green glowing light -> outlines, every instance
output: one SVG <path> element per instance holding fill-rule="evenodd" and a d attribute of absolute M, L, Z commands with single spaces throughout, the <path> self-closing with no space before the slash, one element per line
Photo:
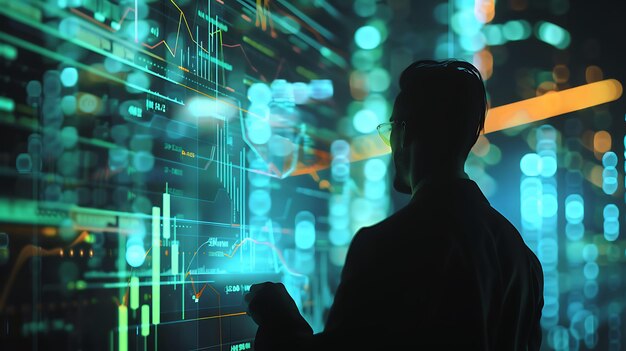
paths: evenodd
<path fill-rule="evenodd" d="M 547 43 L 555 47 L 560 49 L 564 49 L 568 47 L 571 41 L 571 38 L 569 32 L 563 28 L 555 24 L 548 22 L 539 22 L 536 28 L 536 32 L 538 39 Z"/>
<path fill-rule="evenodd" d="M 120 305 L 118 308 L 118 350 L 123 351 L 128 351 L 128 308 L 124 305 Z"/>
<path fill-rule="evenodd" d="M 357 46 L 363 49 L 368 50 L 374 49 L 380 45 L 382 37 L 380 31 L 376 27 L 367 25 L 360 28 L 356 31 L 354 36 L 355 42 Z"/>
<path fill-rule="evenodd" d="M 0 55 L 8 60 L 15 60 L 17 57 L 17 49 L 14 47 L 10 45 L 4 44 L 0 44 Z"/>
<path fill-rule="evenodd" d="M 139 278 L 137 277 L 132 277 L 130 281 L 130 306 L 132 310 L 136 310 L 139 306 Z"/>
<path fill-rule="evenodd" d="M 507 40 L 503 34 L 503 28 L 499 25 L 487 25 L 483 27 L 483 34 L 485 35 L 486 43 L 487 45 L 492 46 L 501 45 L 507 42 Z"/>
<path fill-rule="evenodd" d="M 0 97 L 0 110 L 3 111 L 12 112 L 14 109 L 15 105 L 13 100 L 9 98 L 5 97 Z"/>
<path fill-rule="evenodd" d="M 64 87 L 71 87 L 75 86 L 78 80 L 78 71 L 73 67 L 67 67 L 62 70 L 60 77 L 62 83 Z"/>
<path fill-rule="evenodd" d="M 141 308 L 141 335 L 145 337 L 149 335 L 150 328 L 150 324 L 149 320 L 150 316 L 150 309 L 148 305 L 144 304 Z"/>
<path fill-rule="evenodd" d="M 507 40 L 514 41 L 527 39 L 531 33 L 531 28 L 530 24 L 526 21 L 522 20 L 515 20 L 507 22 L 503 25 L 502 30 L 504 36 Z"/>

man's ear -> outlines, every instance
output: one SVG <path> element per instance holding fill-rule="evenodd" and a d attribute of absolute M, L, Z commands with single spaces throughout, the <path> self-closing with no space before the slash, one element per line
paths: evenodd
<path fill-rule="evenodd" d="M 408 147 L 408 140 L 406 137 L 406 122 L 402 121 L 400 128 L 400 151 L 403 151 L 405 146 L 405 143 L 407 143 L 407 149 Z"/>

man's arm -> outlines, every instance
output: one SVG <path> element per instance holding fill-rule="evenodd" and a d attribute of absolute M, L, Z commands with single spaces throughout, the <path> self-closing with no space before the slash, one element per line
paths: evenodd
<path fill-rule="evenodd" d="M 349 248 L 342 274 L 342 278 L 337 290 L 324 332 L 314 335 L 310 327 L 299 313 L 295 304 L 281 283 L 266 283 L 253 285 L 250 294 L 246 295 L 246 300 L 249 304 L 248 312 L 259 326 L 255 342 L 255 350 L 285 350 L 289 349 L 308 350 L 328 350 L 372 348 L 374 341 L 380 339 L 380 334 L 384 332 L 377 324 L 376 318 L 368 317 L 372 303 L 368 300 L 366 292 L 371 281 L 367 278 L 372 258 L 369 254 L 371 245 L 364 230 L 360 230 L 354 238 Z"/>

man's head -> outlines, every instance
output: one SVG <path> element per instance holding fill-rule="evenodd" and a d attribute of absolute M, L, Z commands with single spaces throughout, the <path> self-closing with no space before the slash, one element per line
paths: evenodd
<path fill-rule="evenodd" d="M 451 60 L 439 61 L 423 60 L 412 63 L 402 73 L 399 80 L 400 92 L 395 101 L 392 117 L 391 144 L 396 173 L 394 186 L 399 192 L 410 193 L 419 180 L 429 176 L 450 176 L 463 171 L 463 165 L 471 149 L 484 126 L 486 110 L 486 93 L 480 72 L 472 64 L 463 61 Z"/>

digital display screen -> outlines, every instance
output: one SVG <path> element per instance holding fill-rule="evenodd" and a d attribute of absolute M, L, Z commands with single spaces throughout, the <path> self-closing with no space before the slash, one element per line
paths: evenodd
<path fill-rule="evenodd" d="M 543 346 L 547 350 L 621 349 L 626 343 L 624 327 L 626 242 L 620 225 L 624 214 L 623 69 L 618 67 L 620 47 L 607 38 L 618 18 L 604 6 L 557 0 L 547 2 L 475 0 L 428 1 L 232 0 L 0 0 L 0 319 L 0 350 L 253 350 L 256 326 L 247 314 L 243 297 L 255 282 L 282 282 L 313 329 L 322 332 L 351 240 L 358 229 L 379 222 L 407 203 L 410 197 L 394 193 L 390 149 L 378 136 L 377 125 L 389 121 L 401 71 L 414 60 L 456 58 L 472 62 L 482 73 L 490 104 L 484 131 L 469 156 L 464 169 L 494 206 L 514 224 L 544 269 Z M 412 283 L 373 278 L 392 303 L 394 293 Z"/>

